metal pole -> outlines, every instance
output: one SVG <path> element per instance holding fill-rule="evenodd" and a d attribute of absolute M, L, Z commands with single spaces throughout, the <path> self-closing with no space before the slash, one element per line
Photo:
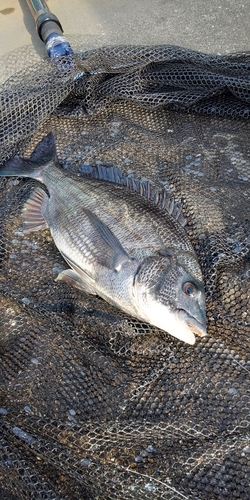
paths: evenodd
<path fill-rule="evenodd" d="M 26 0 L 28 6 L 35 21 L 36 27 L 38 34 L 41 39 L 46 45 L 48 55 L 52 59 L 56 57 L 69 56 L 67 55 L 74 54 L 69 43 L 63 35 L 63 29 L 59 20 L 49 9 L 45 1 L 43 0 Z"/>
<path fill-rule="evenodd" d="M 46 43 L 48 36 L 53 32 L 59 34 L 57 35 L 62 35 L 63 29 L 60 22 L 56 16 L 50 12 L 49 8 L 44 0 L 26 0 L 35 21 L 38 34 L 42 41 Z"/>

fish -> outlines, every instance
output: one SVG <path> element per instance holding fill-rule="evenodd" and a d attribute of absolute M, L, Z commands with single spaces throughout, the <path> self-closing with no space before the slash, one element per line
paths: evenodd
<path fill-rule="evenodd" d="M 49 228 L 52 237 L 56 246 L 69 267 L 61 272 L 56 279 L 86 293 L 98 296 L 131 316 L 156 327 L 176 338 L 191 345 L 195 344 L 196 336 L 204 337 L 206 333 L 205 293 L 201 269 L 194 250 L 185 230 L 185 222 L 180 205 L 168 196 L 164 190 L 160 191 L 153 187 L 151 181 L 135 179 L 129 175 L 124 175 L 121 170 L 115 167 L 87 167 L 81 176 L 73 176 L 68 174 L 58 160 L 54 135 L 52 131 L 37 144 L 29 159 L 16 156 L 7 161 L 0 170 L 0 176 L 15 176 L 33 178 L 39 182 L 24 205 L 22 212 L 25 233 Z"/>

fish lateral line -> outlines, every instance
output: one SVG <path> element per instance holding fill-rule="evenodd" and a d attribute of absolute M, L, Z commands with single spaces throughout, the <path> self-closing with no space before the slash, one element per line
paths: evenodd
<path fill-rule="evenodd" d="M 164 187 L 160 189 L 155 187 L 151 181 L 146 179 L 137 179 L 130 175 L 124 174 L 122 170 L 117 167 L 103 166 L 99 165 L 97 166 L 81 166 L 80 170 L 84 177 L 94 179 L 111 182 L 120 185 L 124 186 L 151 201 L 158 207 L 163 210 L 164 209 L 184 227 L 187 223 L 182 211 L 182 203 L 177 201 L 171 197 Z M 16 176 L 33 178 L 43 182 L 42 177 L 42 172 L 50 163 L 55 165 L 59 171 L 60 165 L 57 156 L 55 139 L 53 133 L 49 131 L 49 134 L 41 139 L 28 159 L 16 156 L 9 160 L 0 171 L 0 176 Z"/>
<path fill-rule="evenodd" d="M 22 209 L 27 232 L 49 227 L 56 246 L 71 269 L 63 271 L 58 275 L 58 281 L 63 281 L 85 292 L 97 295 L 130 315 L 157 327 L 184 342 L 194 344 L 196 339 L 195 334 L 202 336 L 206 333 L 205 310 L 205 293 L 199 264 L 194 250 L 185 233 L 181 228 L 184 224 L 182 218 L 181 204 L 176 202 L 170 197 L 165 189 L 157 190 L 150 181 L 126 176 L 117 168 L 107 169 L 99 168 L 99 180 L 98 186 L 93 182 L 81 182 L 78 176 L 77 187 L 68 174 L 61 168 L 57 159 L 54 136 L 51 132 L 39 142 L 29 159 L 15 157 L 7 162 L 0 172 L 1 176 L 31 177 L 44 184 L 44 189 L 36 187 Z M 124 227 L 123 222 L 124 206 L 128 208 L 129 217 Z M 96 203 L 105 202 L 107 207 L 101 206 L 96 210 Z M 173 257 L 171 260 L 168 248 L 173 248 Z M 153 203 L 164 211 L 153 209 Z M 122 186 L 129 188 L 123 193 Z M 126 252 L 127 247 L 133 258 Z M 119 220 L 113 216 L 118 213 Z M 148 204 L 141 199 L 148 199 Z"/>

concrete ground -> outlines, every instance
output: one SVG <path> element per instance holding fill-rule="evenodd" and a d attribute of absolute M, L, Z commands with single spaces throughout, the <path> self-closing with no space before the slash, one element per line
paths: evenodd
<path fill-rule="evenodd" d="M 249 29 L 250 25 L 250 0 L 195 0 L 58 0 L 48 0 L 47 4 L 52 12 L 58 17 L 63 27 L 66 36 L 78 34 L 84 39 L 95 40 L 99 45 L 110 44 L 147 44 L 170 43 L 211 53 L 225 53 L 246 50 L 250 49 Z M 0 56 L 21 46 L 32 44 L 34 48 L 40 55 L 44 55 L 44 47 L 36 33 L 33 19 L 30 13 L 25 0 L 0 0 Z"/>

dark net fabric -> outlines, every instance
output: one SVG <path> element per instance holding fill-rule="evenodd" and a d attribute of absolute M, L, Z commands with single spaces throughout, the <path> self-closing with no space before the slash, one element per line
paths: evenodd
<path fill-rule="evenodd" d="M 250 55 L 210 56 L 179 48 L 166 46 L 107 48 L 78 53 L 72 67 L 62 62 L 64 73 L 46 61 L 35 62 L 27 49 L 5 59 L 7 79 L 1 87 L 1 163 L 15 154 L 29 154 L 42 136 L 52 129 L 56 139 L 59 159 L 69 173 L 81 175 L 82 168 L 88 166 L 113 165 L 136 176 L 149 179 L 158 187 L 164 184 L 177 201 L 182 201 L 189 236 L 195 248 L 203 272 L 206 290 L 208 336 L 189 346 L 165 333 L 126 315 L 100 299 L 54 281 L 59 272 L 66 267 L 47 230 L 26 235 L 22 231 L 21 208 L 37 182 L 19 178 L 1 178 L 0 217 L 0 405 L 1 427 L 0 456 L 0 498 L 7 500 L 38 499 L 74 500 L 79 499 L 209 499 L 250 499 L 249 387 L 250 189 L 249 101 L 250 97 Z"/>

